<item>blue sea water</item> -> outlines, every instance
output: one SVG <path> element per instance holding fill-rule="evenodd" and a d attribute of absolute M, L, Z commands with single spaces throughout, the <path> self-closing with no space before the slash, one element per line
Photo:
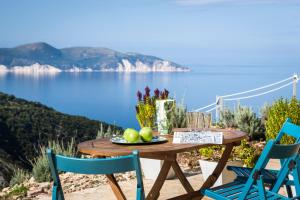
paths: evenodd
<path fill-rule="evenodd" d="M 135 105 L 137 101 L 136 94 L 137 90 L 142 90 L 148 85 L 153 90 L 156 88 L 162 89 L 166 88 L 170 91 L 170 95 L 178 101 L 183 99 L 189 111 L 190 110 L 207 105 L 215 101 L 217 95 L 224 95 L 251 89 L 284 79 L 293 75 L 294 72 L 300 74 L 300 66 L 208 66 L 201 66 L 192 66 L 192 72 L 170 73 L 125 73 L 103 72 L 69 73 L 59 73 L 55 75 L 42 75 L 36 76 L 28 75 L 4 74 L 0 75 L 0 91 L 14 95 L 18 97 L 40 102 L 57 110 L 65 113 L 85 116 L 92 119 L 101 120 L 119 125 L 123 127 L 131 127 L 138 128 L 138 124 L 135 117 Z M 292 97 L 292 85 L 275 92 L 262 96 L 245 100 L 241 100 L 240 104 L 251 106 L 256 110 L 266 102 L 270 103 L 274 100 L 280 97 Z M 225 106 L 232 106 L 238 102 L 225 102 Z M 299 83 L 297 85 L 298 94 L 300 92 Z"/>

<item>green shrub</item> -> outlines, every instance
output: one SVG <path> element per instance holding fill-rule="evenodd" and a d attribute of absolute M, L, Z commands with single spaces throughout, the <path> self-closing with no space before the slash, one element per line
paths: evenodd
<path fill-rule="evenodd" d="M 241 143 L 241 145 L 239 146 L 234 147 L 233 153 L 233 157 L 236 159 L 239 159 L 243 161 L 243 165 L 246 167 L 254 167 L 254 166 L 260 155 L 260 150 L 255 148 L 253 145 L 246 140 L 242 140 Z"/>
<path fill-rule="evenodd" d="M 267 121 L 270 109 L 270 105 L 269 104 L 265 104 L 261 107 L 260 112 L 260 116 L 262 124 L 265 126 L 266 121 Z"/>
<path fill-rule="evenodd" d="M 218 125 L 224 128 L 237 128 L 244 132 L 248 133 L 249 136 L 251 140 L 256 139 L 260 139 L 265 137 L 264 135 L 265 129 L 264 125 L 261 120 L 254 112 L 251 108 L 244 106 L 238 106 L 236 110 L 233 112 L 227 108 L 223 110 L 220 114 L 220 121 Z"/>
<path fill-rule="evenodd" d="M 19 199 L 22 199 L 22 197 L 25 197 L 27 193 L 28 189 L 29 188 L 25 187 L 22 183 L 21 185 L 15 185 L 12 189 L 4 198 L 5 199 L 15 199 L 14 196 L 18 196 Z"/>
<path fill-rule="evenodd" d="M 47 147 L 41 145 L 40 150 L 40 156 L 33 160 L 32 165 L 33 167 L 32 172 L 33 176 L 37 182 L 42 182 L 51 181 L 51 176 L 46 153 L 46 149 Z M 48 143 L 48 147 L 52 149 L 54 153 L 67 156 L 71 156 L 72 157 L 76 155 L 77 151 L 74 139 L 71 139 L 71 141 L 65 145 L 62 141 L 61 143 L 54 141 Z"/>
<path fill-rule="evenodd" d="M 42 151 L 40 156 L 35 159 L 34 160 L 32 166 L 33 164 L 33 167 L 32 172 L 33 176 L 37 182 L 47 182 L 51 181 L 51 176 L 50 169 L 49 169 L 47 157 L 44 151 Z M 46 149 L 44 148 L 43 148 L 44 150 Z"/>
<path fill-rule="evenodd" d="M 27 170 L 26 172 L 24 169 L 23 169 L 18 168 L 14 169 L 12 178 L 11 178 L 10 182 L 10 186 L 13 186 L 17 184 L 20 184 L 26 181 L 30 178 L 30 175 Z"/>
<path fill-rule="evenodd" d="M 270 107 L 267 121 L 266 122 L 266 136 L 267 140 L 276 138 L 277 135 L 286 119 L 290 118 L 294 124 L 300 125 L 300 101 L 295 98 L 293 98 L 290 100 L 282 98 L 278 100 Z M 284 144 L 290 144 L 294 142 L 293 138 L 288 136 L 284 136 L 281 141 Z"/>
<path fill-rule="evenodd" d="M 233 160 L 242 161 L 244 166 L 249 167 L 254 167 L 254 166 L 260 155 L 261 150 L 256 148 L 253 144 L 246 140 L 242 140 L 241 145 L 234 147 L 234 148 L 232 152 L 232 157 L 230 157 L 230 160 Z M 224 147 L 223 147 L 219 145 L 198 149 L 201 156 L 201 159 L 214 161 L 218 161 L 221 157 L 224 151 Z"/>
<path fill-rule="evenodd" d="M 235 123 L 240 130 L 244 132 L 248 133 L 249 136 L 251 140 L 255 139 L 257 140 L 265 137 L 264 135 L 265 129 L 264 125 L 262 123 L 260 118 L 258 118 L 251 108 L 243 106 L 238 106 L 237 110 L 235 112 L 234 117 Z"/>
<path fill-rule="evenodd" d="M 121 131 L 118 129 L 111 128 L 111 126 L 107 126 L 109 127 L 105 130 L 105 129 L 102 123 L 100 125 L 100 130 L 98 130 L 96 138 L 98 139 L 105 138 L 110 138 L 115 135 L 121 135 L 122 131 Z"/>
<path fill-rule="evenodd" d="M 187 110 L 186 106 L 182 103 L 178 103 L 180 104 L 176 104 L 175 108 L 171 111 L 168 117 L 169 118 L 169 122 L 172 128 L 183 128 L 187 127 L 187 118 L 186 113 L 187 115 Z"/>
<path fill-rule="evenodd" d="M 231 109 L 225 108 L 224 109 L 221 113 L 220 111 L 220 120 L 218 124 L 220 126 L 226 128 L 236 128 L 237 126 L 235 122 L 235 113 L 230 110 Z"/>
<path fill-rule="evenodd" d="M 199 153 L 200 153 L 202 159 L 206 160 L 217 161 L 221 156 L 224 150 L 224 149 L 222 146 L 218 145 L 214 145 L 214 146 L 202 148 L 199 149 Z"/>

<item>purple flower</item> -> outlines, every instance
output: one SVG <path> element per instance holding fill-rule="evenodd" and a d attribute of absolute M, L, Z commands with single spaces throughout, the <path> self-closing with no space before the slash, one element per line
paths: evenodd
<path fill-rule="evenodd" d="M 161 99 L 165 99 L 165 92 L 160 91 L 162 92 L 160 92 L 160 97 Z"/>
<path fill-rule="evenodd" d="M 137 93 L 137 96 L 139 101 L 142 101 L 142 94 L 139 90 Z"/>
<path fill-rule="evenodd" d="M 150 88 L 148 86 L 145 88 L 145 92 L 146 96 L 150 96 Z"/>
<path fill-rule="evenodd" d="M 155 89 L 154 93 L 155 97 L 155 98 L 159 98 L 160 91 L 158 90 L 160 89 Z"/>
<path fill-rule="evenodd" d="M 166 98 L 168 98 L 169 92 L 168 90 L 164 89 L 165 97 Z"/>

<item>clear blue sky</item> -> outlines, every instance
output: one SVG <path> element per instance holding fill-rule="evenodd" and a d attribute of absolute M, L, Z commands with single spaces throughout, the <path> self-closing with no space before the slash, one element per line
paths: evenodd
<path fill-rule="evenodd" d="M 0 0 L 0 47 L 10 47 L 31 42 L 44 41 L 58 48 L 72 46 L 102 46 L 125 52 L 136 52 L 153 55 L 164 58 L 183 64 L 197 64 L 278 65 L 300 65 L 300 0 L 125 0 L 10 0 Z"/>

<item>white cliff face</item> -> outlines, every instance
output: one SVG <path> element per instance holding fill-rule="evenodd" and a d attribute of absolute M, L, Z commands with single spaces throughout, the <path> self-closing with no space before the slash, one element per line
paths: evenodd
<path fill-rule="evenodd" d="M 6 66 L 2 65 L 0 65 L 0 74 L 3 74 L 8 72 L 8 68 Z"/>
<path fill-rule="evenodd" d="M 151 65 L 144 63 L 139 60 L 138 59 L 135 63 L 131 63 L 128 59 L 124 59 L 118 63 L 118 68 L 113 68 L 108 66 L 106 67 L 101 67 L 100 69 L 84 68 L 74 66 L 74 67 L 64 70 L 58 68 L 50 65 L 43 65 L 36 63 L 32 65 L 28 66 L 16 66 L 9 68 L 3 65 L 0 65 L 0 73 L 7 73 L 28 74 L 54 74 L 62 72 L 71 72 L 75 73 L 84 72 L 92 72 L 96 71 L 107 72 L 180 72 L 189 71 L 189 69 L 184 67 L 180 67 L 174 66 L 171 62 L 162 60 L 158 60 L 154 61 Z"/>
<path fill-rule="evenodd" d="M 73 67 L 70 69 L 64 70 L 67 72 L 77 72 L 75 73 L 84 72 L 92 72 L 94 71 L 90 68 L 85 68 Z"/>
<path fill-rule="evenodd" d="M 153 65 L 148 65 L 138 60 L 134 64 L 130 63 L 131 62 L 126 59 L 123 59 L 121 63 L 119 63 L 117 69 L 116 67 L 115 71 L 120 72 L 176 72 L 181 71 L 181 72 L 185 71 L 189 71 L 189 69 L 187 68 L 173 66 L 169 61 L 164 61 L 158 60 L 153 63 Z"/>
<path fill-rule="evenodd" d="M 37 63 L 30 66 L 15 66 L 9 69 L 8 68 L 8 72 L 11 72 L 21 74 L 31 74 L 46 73 L 53 74 L 61 72 L 62 70 L 59 69 L 50 65 L 41 65 Z"/>

